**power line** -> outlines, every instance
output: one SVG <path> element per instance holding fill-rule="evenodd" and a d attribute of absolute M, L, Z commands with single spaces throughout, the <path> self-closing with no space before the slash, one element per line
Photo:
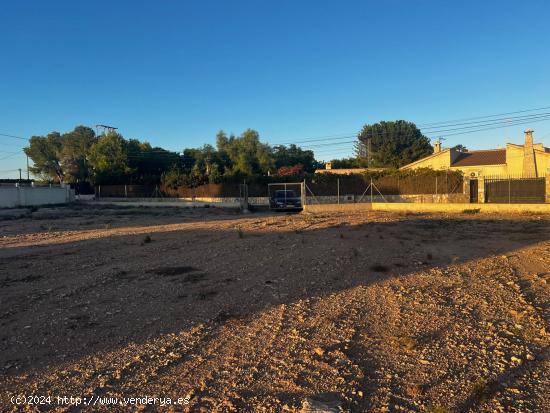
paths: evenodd
<path fill-rule="evenodd" d="M 526 120 L 535 122 L 536 121 L 550 119 L 550 112 L 544 113 L 525 116 L 521 116 L 512 118 L 504 118 L 500 122 L 496 119 L 493 121 L 476 122 L 468 126 L 448 129 L 441 129 L 429 131 L 426 133 L 433 135 L 459 130 L 464 130 L 473 129 L 485 126 L 496 125 L 513 126 L 517 124 L 523 124 L 517 122 Z M 286 143 L 286 145 L 303 143 L 328 141 L 346 139 L 357 138 L 357 134 L 353 135 L 331 138 L 323 138 L 300 141 L 290 143 Z M 382 136 L 392 133 L 390 132 L 377 132 L 368 136 Z M 447 126 L 457 126 L 462 124 L 456 124 L 452 125 L 450 124 Z M 313 145 L 301 145 L 304 146 L 315 146 Z"/>
<path fill-rule="evenodd" d="M 474 130 L 473 130 L 462 132 L 447 134 L 444 136 L 451 136 L 460 135 L 477 132 L 491 130 L 505 128 L 510 126 L 514 126 L 533 123 L 550 120 L 550 116 L 546 118 L 538 120 L 530 120 L 516 123 L 508 125 L 498 126 L 493 127 Z"/>
<path fill-rule="evenodd" d="M 445 132 L 445 136 L 453 136 L 466 134 L 503 128 L 525 124 L 546 121 L 550 120 L 550 115 L 543 115 L 536 118 L 520 119 L 510 122 L 504 122 L 486 123 L 485 126 L 491 125 L 494 126 L 483 128 L 478 128 L 484 124 L 474 126 L 479 129 L 471 129 L 471 126 L 467 130 L 463 130 L 467 128 L 456 128 L 444 130 L 432 131 L 428 133 L 431 135 L 436 135 Z M 349 143 L 357 143 L 357 136 L 354 140 L 325 143 L 306 145 L 302 145 L 303 148 L 310 148 L 330 146 Z M 389 135 L 389 132 L 380 132 L 367 135 L 370 137 Z M 462 130 L 461 132 L 447 133 L 454 130 Z M 324 141 L 329 139 L 323 139 L 321 140 L 314 140 L 317 141 Z M 352 136 L 347 137 L 352 139 Z"/>
<path fill-rule="evenodd" d="M 502 116 L 521 113 L 532 112 L 542 110 L 546 110 L 550 109 L 550 106 L 544 107 L 532 109 L 528 109 L 502 113 L 490 115 L 480 116 L 465 118 L 458 119 L 447 121 L 435 122 L 418 125 L 424 127 L 432 125 L 440 125 L 445 124 L 451 122 L 456 122 L 473 120 L 478 119 L 484 119 L 498 116 Z"/>
<path fill-rule="evenodd" d="M 348 150 L 348 149 L 352 150 L 354 149 L 352 146 L 348 145 L 347 146 L 328 148 L 324 148 L 312 150 L 312 151 L 316 153 L 320 153 L 338 150 Z"/>
<path fill-rule="evenodd" d="M 9 134 L 1 133 L 0 132 L 0 136 L 13 138 L 18 139 L 26 140 L 28 139 L 18 136 Z"/>
<path fill-rule="evenodd" d="M 416 125 L 421 129 L 430 129 L 439 128 L 462 125 L 480 123 L 484 121 L 468 122 L 481 119 L 487 119 L 485 122 L 490 122 L 500 120 L 498 119 L 489 119 L 490 118 L 495 118 L 499 116 L 503 116 L 536 111 L 546 110 L 550 109 L 550 106 L 538 108 L 499 113 L 490 115 L 478 116 L 444 121 L 427 123 L 421 123 Z M 316 137 L 312 139 L 306 138 L 300 138 L 292 142 L 274 143 L 272 145 L 286 145 L 306 142 L 323 141 L 337 139 L 344 139 L 356 137 L 358 133 L 351 132 L 349 133 L 343 133 L 321 136 Z M 532 116 L 539 116 L 544 114 L 550 114 L 550 112 L 547 113 L 528 115 L 510 117 L 506 118 L 500 118 L 504 121 L 507 121 Z M 456 122 L 461 122 L 455 125 Z"/>
<path fill-rule="evenodd" d="M 543 113 L 529 116 L 525 117 L 509 118 L 503 121 L 478 122 L 477 124 L 468 126 L 448 129 L 442 129 L 434 131 L 428 132 L 432 134 L 439 133 L 443 133 L 449 131 L 469 129 L 486 126 L 493 125 L 506 124 L 510 124 L 514 122 L 534 120 L 540 119 L 544 120 L 546 118 L 550 118 L 550 112 L 546 112 L 548 113 Z M 460 124 L 456 124 L 454 125 L 448 125 L 451 126 L 461 125 Z"/>
<path fill-rule="evenodd" d="M 1 158 L 0 159 L 1 160 L 7 159 L 15 156 L 21 153 L 25 153 L 22 151 L 18 152 L 16 152 Z"/>

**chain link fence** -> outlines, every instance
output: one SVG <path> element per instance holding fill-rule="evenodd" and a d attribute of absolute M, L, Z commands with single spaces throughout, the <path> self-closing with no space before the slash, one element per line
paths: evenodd
<path fill-rule="evenodd" d="M 347 176 L 326 178 L 325 176 L 306 181 L 308 198 L 307 203 L 347 203 L 370 202 L 468 202 L 468 195 L 464 195 L 464 179 L 461 173 L 438 173 L 417 174 L 405 175 L 359 176 Z"/>

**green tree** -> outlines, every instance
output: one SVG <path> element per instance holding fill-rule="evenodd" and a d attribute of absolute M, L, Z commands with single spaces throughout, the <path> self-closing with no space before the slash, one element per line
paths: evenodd
<path fill-rule="evenodd" d="M 33 162 L 33 166 L 30 169 L 33 174 L 48 180 L 56 180 L 60 182 L 80 182 L 88 180 L 89 176 L 86 158 L 88 152 L 91 146 L 95 143 L 96 139 L 94 131 L 90 128 L 82 126 L 78 126 L 72 131 L 62 135 L 58 132 L 52 132 L 46 136 L 34 136 L 30 138 L 28 147 L 24 149 L 25 152 Z"/>
<path fill-rule="evenodd" d="M 304 150 L 294 144 L 288 146 L 278 145 L 273 147 L 273 154 L 275 165 L 278 171 L 282 167 L 290 167 L 298 165 L 302 165 L 305 172 L 314 172 L 319 167 L 319 163 L 315 160 L 313 151 L 309 150 Z"/>
<path fill-rule="evenodd" d="M 171 189 L 177 189 L 178 187 L 188 185 L 188 176 L 182 171 L 178 168 L 174 168 L 164 171 L 161 177 L 161 186 Z"/>
<path fill-rule="evenodd" d="M 211 167 L 208 177 L 209 183 L 211 183 L 216 184 L 221 182 L 222 180 L 222 175 L 217 164 L 212 164 Z"/>
<path fill-rule="evenodd" d="M 343 169 L 356 168 L 363 167 L 366 165 L 362 165 L 361 159 L 357 158 L 353 158 L 351 157 L 349 158 L 335 159 L 331 160 L 332 168 L 335 169 Z"/>
<path fill-rule="evenodd" d="M 25 153 L 32 161 L 34 165 L 29 169 L 33 174 L 47 180 L 56 180 L 61 183 L 64 182 L 64 172 L 62 164 L 62 159 L 63 139 L 59 132 L 52 132 L 46 136 L 32 136 L 29 140 L 29 146 L 23 149 Z"/>
<path fill-rule="evenodd" d="M 384 121 L 371 125 L 365 125 L 358 136 L 359 141 L 368 149 L 370 146 L 371 152 L 370 157 L 373 167 L 392 167 L 397 168 L 412 162 L 433 153 L 433 149 L 428 138 L 418 129 L 414 123 L 401 120 L 388 122 Z"/>
<path fill-rule="evenodd" d="M 121 135 L 117 133 L 111 133 L 106 135 L 101 136 L 97 142 L 92 145 L 88 158 L 92 181 L 95 184 L 125 183 L 127 178 L 135 171 L 128 165 L 127 147 L 127 143 Z"/>
<path fill-rule="evenodd" d="M 133 171 L 128 179 L 132 182 L 144 184 L 157 184 L 160 180 L 163 172 L 173 168 L 178 168 L 181 163 L 181 159 L 178 153 L 165 150 L 159 147 L 153 147 L 147 142 L 142 142 L 136 139 L 129 139 L 126 144 L 127 148 L 128 164 Z"/>
<path fill-rule="evenodd" d="M 80 182 L 89 181 L 89 171 L 86 158 L 91 147 L 97 140 L 95 133 L 91 128 L 83 126 L 78 126 L 71 132 L 63 134 L 61 140 L 62 144 L 61 155 L 61 161 L 64 173 L 65 181 L 70 182 Z"/>
<path fill-rule="evenodd" d="M 247 129 L 238 137 L 230 136 L 229 138 L 222 132 L 218 133 L 217 143 L 220 162 L 225 159 L 227 162 L 224 169 L 224 175 L 231 177 L 248 177 L 266 174 L 271 170 L 275 168 L 275 163 L 269 145 L 260 142 L 258 132 L 251 129 Z"/>
<path fill-rule="evenodd" d="M 459 152 L 468 152 L 468 150 L 464 145 L 460 144 L 453 146 L 453 149 L 457 150 Z"/>

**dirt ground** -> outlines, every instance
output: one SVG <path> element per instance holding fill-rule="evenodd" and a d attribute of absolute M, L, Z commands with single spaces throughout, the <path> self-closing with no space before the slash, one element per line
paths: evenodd
<path fill-rule="evenodd" d="M 218 209 L 139 208 L 77 205 L 69 208 L 42 208 L 17 218 L 0 220 L 0 411 L 86 411 L 299 412 L 315 405 L 329 411 L 372 412 L 550 412 L 550 217 L 530 215 L 471 215 L 364 213 L 284 214 L 224 212 Z M 120 398 L 147 396 L 185 400 L 178 404 L 122 405 Z M 53 400 L 41 404 L 13 405 L 12 396 L 54 396 Z M 82 397 L 80 406 L 61 403 L 56 397 Z"/>

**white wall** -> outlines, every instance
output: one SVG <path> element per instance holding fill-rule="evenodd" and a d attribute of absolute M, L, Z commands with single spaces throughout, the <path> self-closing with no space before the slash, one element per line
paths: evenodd
<path fill-rule="evenodd" d="M 0 208 L 9 208 L 27 206 L 34 206 L 50 204 L 60 204 L 74 201 L 75 198 L 74 191 L 67 187 L 30 187 L 0 186 Z"/>

